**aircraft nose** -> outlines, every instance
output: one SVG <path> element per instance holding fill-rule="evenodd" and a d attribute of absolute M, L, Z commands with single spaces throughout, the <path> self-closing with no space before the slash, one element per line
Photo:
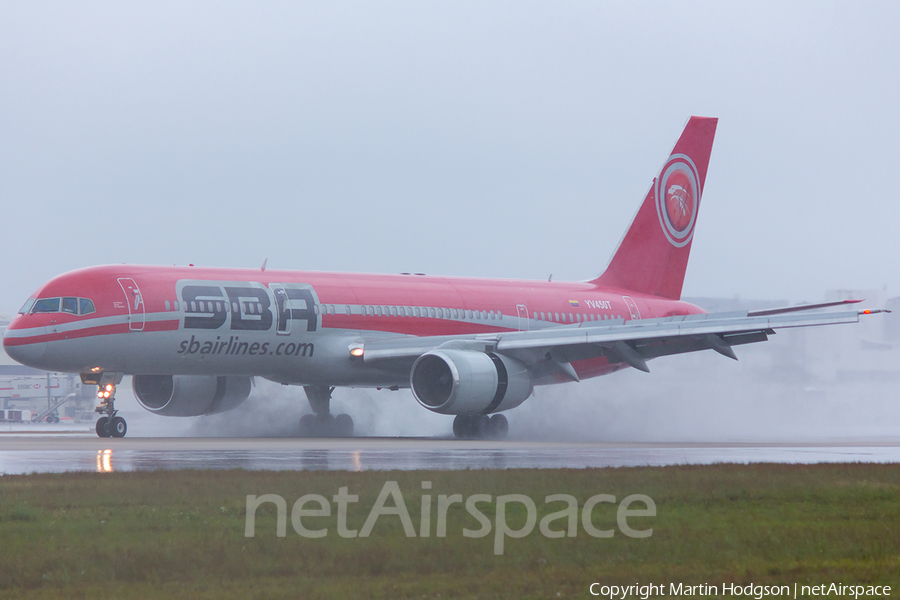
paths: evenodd
<path fill-rule="evenodd" d="M 41 361 L 46 351 L 47 343 L 45 342 L 16 344 L 16 338 L 11 338 L 8 331 L 4 336 L 3 341 L 3 347 L 9 357 L 18 362 L 25 365 L 37 368 L 41 368 Z"/>

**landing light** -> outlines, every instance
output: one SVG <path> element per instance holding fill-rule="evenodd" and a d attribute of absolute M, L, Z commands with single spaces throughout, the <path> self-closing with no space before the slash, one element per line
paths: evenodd
<path fill-rule="evenodd" d="M 353 347 L 350 351 L 350 355 L 354 357 L 362 357 L 364 353 L 364 348 L 362 347 Z"/>

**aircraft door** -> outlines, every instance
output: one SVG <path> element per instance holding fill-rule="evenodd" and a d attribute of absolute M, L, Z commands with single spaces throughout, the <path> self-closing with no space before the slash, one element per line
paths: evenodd
<path fill-rule="evenodd" d="M 522 304 L 517 305 L 518 321 L 518 329 L 521 331 L 527 331 L 529 327 L 528 311 L 526 305 Z"/>
<path fill-rule="evenodd" d="M 276 313 L 277 318 L 276 327 L 276 331 L 278 335 L 289 335 L 291 328 L 291 309 L 289 303 L 287 294 L 283 286 L 276 284 L 270 284 L 269 286 L 273 293 L 275 299 Z"/>
<path fill-rule="evenodd" d="M 129 329 L 133 331 L 139 331 L 143 330 L 145 321 L 145 308 L 143 299 L 140 291 L 134 280 L 130 278 L 119 278 L 118 282 L 124 293 L 129 314 Z"/>
<path fill-rule="evenodd" d="M 629 296 L 623 296 L 623 300 L 627 306 L 630 313 L 631 319 L 637 320 L 641 318 L 639 310 L 637 305 L 633 298 Z"/>

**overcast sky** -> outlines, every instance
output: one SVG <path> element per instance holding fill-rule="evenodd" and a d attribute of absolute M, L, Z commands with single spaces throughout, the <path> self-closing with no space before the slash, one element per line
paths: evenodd
<path fill-rule="evenodd" d="M 815 300 L 834 288 L 884 288 L 900 293 L 897 180 L 900 169 L 900 4 L 893 2 L 690 3 L 366 2 L 353 3 L 19 2 L 0 2 L 0 310 L 14 311 L 47 279 L 71 269 L 105 263 L 188 264 L 275 268 L 530 278 L 588 279 L 601 271 L 690 114 L 720 117 L 684 295 Z"/>

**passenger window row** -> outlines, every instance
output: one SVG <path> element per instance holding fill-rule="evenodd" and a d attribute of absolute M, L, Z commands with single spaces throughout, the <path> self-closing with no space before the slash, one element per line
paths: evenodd
<path fill-rule="evenodd" d="M 330 315 L 335 315 L 341 309 L 332 304 L 325 304 L 319 305 L 317 304 L 313 306 L 315 314 Z M 343 310 L 344 314 L 350 316 L 352 312 L 351 306 L 347 305 L 344 305 Z"/>
<path fill-rule="evenodd" d="M 187 302 L 171 301 L 165 300 L 165 311 L 181 311 L 182 309 L 186 312 L 197 313 L 214 313 L 229 312 L 233 311 L 237 312 L 243 309 L 243 313 L 248 314 L 262 314 L 263 310 L 262 304 L 248 301 L 240 302 L 210 301 L 198 300 Z"/>
<path fill-rule="evenodd" d="M 421 317 L 428 318 L 474 320 L 503 320 L 503 315 L 500 311 L 486 310 L 455 309 L 438 307 L 381 306 L 371 306 L 367 305 L 361 307 L 364 315 L 371 316 Z"/>
<path fill-rule="evenodd" d="M 447 319 L 478 320 L 503 320 L 503 315 L 500 311 L 486 310 L 453 309 L 438 307 L 423 307 L 366 305 L 359 307 L 361 314 L 369 316 L 417 317 Z M 217 313 L 243 310 L 243 314 L 262 314 L 263 308 L 260 303 L 252 302 L 230 302 L 202 300 L 178 303 L 165 300 L 165 311 L 179 311 L 183 308 L 186 312 L 197 313 Z M 533 320 L 562 323 L 581 323 L 617 319 L 620 315 L 534 311 L 531 316 Z M 354 314 L 351 305 L 337 306 L 333 304 L 315 304 L 314 309 L 315 314 L 334 315 L 341 311 L 348 316 Z M 37 307 L 37 303 L 50 303 L 60 298 L 38 300 L 31 312 L 58 312 L 58 310 L 45 310 L 50 304 L 41 305 L 41 311 Z M 79 299 L 90 304 L 90 312 L 93 312 L 93 305 L 89 299 Z M 63 312 L 69 312 L 66 308 L 64 303 Z M 64 300 L 77 300 L 70 297 Z"/>
<path fill-rule="evenodd" d="M 599 315 L 591 313 L 567 313 L 535 311 L 533 315 L 534 320 L 566 323 L 580 323 L 594 321 L 610 320 L 616 318 L 622 318 L 618 315 L 607 315 L 605 314 Z"/>

